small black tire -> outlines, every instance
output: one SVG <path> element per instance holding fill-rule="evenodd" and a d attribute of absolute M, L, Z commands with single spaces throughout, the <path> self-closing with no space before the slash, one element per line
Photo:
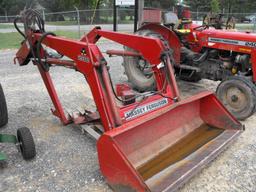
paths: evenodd
<path fill-rule="evenodd" d="M 229 79 L 223 81 L 219 84 L 217 88 L 216 93 L 217 96 L 224 105 L 229 111 L 232 114 L 239 120 L 244 120 L 249 117 L 255 112 L 256 106 L 256 91 L 255 86 L 252 81 L 249 80 L 244 77 L 234 76 L 234 77 L 227 78 Z"/>
<path fill-rule="evenodd" d="M 0 85 L 0 127 L 1 127 L 7 124 L 8 122 L 8 113 L 6 101 L 3 89 L 2 88 L 1 83 Z"/>
<path fill-rule="evenodd" d="M 20 150 L 22 155 L 25 160 L 29 160 L 35 157 L 36 153 L 35 145 L 33 137 L 30 131 L 27 127 L 22 127 L 17 130 L 17 139 L 19 143 Z"/>

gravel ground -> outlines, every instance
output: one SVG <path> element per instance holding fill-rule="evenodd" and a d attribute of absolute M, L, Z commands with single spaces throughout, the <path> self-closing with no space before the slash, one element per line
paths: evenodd
<path fill-rule="evenodd" d="M 36 67 L 30 65 L 22 67 L 13 65 L 12 61 L 15 51 L 4 51 L 0 53 L 0 81 L 5 91 L 9 112 L 9 124 L 1 130 L 1 132 L 10 133 L 16 133 L 16 129 L 25 125 L 30 128 L 35 139 L 37 151 L 37 157 L 33 160 L 28 162 L 24 161 L 14 146 L 8 145 L 0 146 L 0 151 L 6 152 L 9 157 L 8 161 L 0 166 L 0 191 L 92 191 L 111 191 L 104 180 L 100 173 L 97 159 L 96 142 L 89 135 L 82 135 L 80 129 L 76 126 L 72 125 L 64 126 L 50 113 L 51 102 Z M 246 126 L 246 131 L 230 147 L 200 173 L 193 177 L 180 191 L 184 192 L 225 191 L 256 191 L 256 130 L 254 126 L 256 122 L 256 114 L 243 122 Z M 51 73 L 64 106 L 75 109 L 78 106 L 85 106 L 90 109 L 94 109 L 94 104 L 87 84 L 85 82 L 83 76 L 74 71 L 62 68 L 52 68 Z M 179 83 L 183 98 L 192 95 L 206 88 L 212 90 L 216 88 L 217 83 L 205 80 L 196 84 L 184 82 Z M 113 78 L 115 82 L 126 81 L 121 65 L 116 65 L 122 62 L 121 58 L 114 57 L 108 60 Z M 120 46 L 108 42 L 104 42 L 99 45 L 102 50 L 120 48 Z"/>

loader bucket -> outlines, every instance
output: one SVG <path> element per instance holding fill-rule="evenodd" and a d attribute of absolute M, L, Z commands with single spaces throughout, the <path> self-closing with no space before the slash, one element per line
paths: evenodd
<path fill-rule="evenodd" d="M 191 177 L 217 156 L 228 144 L 242 132 L 243 126 L 229 113 L 212 93 L 208 92 L 204 92 L 190 98 L 166 107 L 127 123 L 117 128 L 103 134 L 98 141 L 97 145 L 100 168 L 107 181 L 114 191 L 175 191 Z"/>

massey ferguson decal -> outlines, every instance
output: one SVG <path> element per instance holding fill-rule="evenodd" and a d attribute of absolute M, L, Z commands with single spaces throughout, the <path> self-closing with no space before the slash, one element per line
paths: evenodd
<path fill-rule="evenodd" d="M 219 38 L 215 38 L 209 37 L 208 40 L 208 42 L 217 43 L 222 43 L 226 44 L 237 45 L 249 47 L 256 48 L 256 42 L 251 42 L 243 41 L 235 40 L 227 39 Z"/>
<path fill-rule="evenodd" d="M 159 108 L 168 104 L 168 100 L 167 98 L 163 98 L 165 99 L 158 100 L 154 102 L 152 102 L 146 105 L 144 105 L 133 110 L 132 110 L 125 112 L 125 119 L 127 120 L 137 117 L 154 110 Z"/>

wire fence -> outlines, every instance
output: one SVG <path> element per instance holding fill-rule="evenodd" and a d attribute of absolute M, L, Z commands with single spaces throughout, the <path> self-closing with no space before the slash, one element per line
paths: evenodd
<path fill-rule="evenodd" d="M 55 22 L 53 23 L 59 22 L 59 24 L 76 24 L 78 19 L 80 19 L 82 25 L 83 24 L 112 24 L 113 20 L 113 9 L 99 9 L 97 10 L 78 10 L 58 12 L 47 13 L 43 10 L 40 10 L 41 13 L 46 22 L 50 23 Z M 128 24 L 133 22 L 134 16 L 134 9 L 128 8 L 118 8 L 117 11 L 117 15 L 118 19 L 121 24 Z M 256 13 L 223 13 L 226 17 L 230 16 L 234 16 L 237 20 L 239 23 L 248 22 L 249 18 L 256 17 Z M 11 22 L 15 19 L 16 15 L 12 15 L 8 16 L 7 15 L 5 16 L 0 16 L 0 23 L 6 23 Z M 191 12 L 192 14 L 192 19 L 195 20 L 202 20 L 202 18 L 209 12 Z"/>
<path fill-rule="evenodd" d="M 256 13 L 220 13 L 223 14 L 224 18 L 228 19 L 226 18 L 233 16 L 236 20 L 237 23 L 253 23 L 253 18 L 256 18 Z M 202 21 L 204 17 L 204 16 L 208 14 L 208 12 L 191 12 L 192 16 L 192 19 L 198 21 Z"/>
<path fill-rule="evenodd" d="M 113 30 L 113 9 L 84 10 L 80 10 L 76 9 L 71 11 L 59 12 L 50 13 L 40 10 L 46 24 L 46 29 L 50 31 L 67 31 L 76 33 L 79 38 L 83 32 L 89 31 L 92 27 L 96 25 L 100 25 L 104 28 L 109 30 Z M 134 9 L 128 8 L 117 8 L 117 13 L 118 31 L 124 31 L 131 32 L 133 31 L 134 13 Z M 243 30 L 252 31 L 255 26 L 253 23 L 254 19 L 256 22 L 256 14 L 252 13 L 234 13 L 230 14 L 224 14 L 224 19 L 226 19 L 230 16 L 234 16 L 236 18 L 237 26 L 241 28 L 238 29 Z M 13 16 L 0 16 L 0 32 L 14 32 L 15 30 L 10 23 L 12 23 L 16 16 L 12 15 Z M 207 12 L 191 12 L 192 19 L 200 23 L 203 19 Z"/>
<path fill-rule="evenodd" d="M 81 10 L 67 11 L 59 12 L 47 13 L 43 10 L 40 11 L 46 23 L 69 24 L 77 24 L 78 19 L 80 20 L 81 24 L 111 24 L 113 21 L 113 10 L 111 9 L 99 9 L 97 10 Z M 118 10 L 117 8 L 117 14 L 119 22 L 123 24 L 128 24 L 133 22 L 134 18 L 134 9 L 123 8 L 119 8 Z M 0 16 L 0 23 L 6 23 L 11 22 L 15 19 L 16 15 L 11 15 L 13 16 Z"/>

